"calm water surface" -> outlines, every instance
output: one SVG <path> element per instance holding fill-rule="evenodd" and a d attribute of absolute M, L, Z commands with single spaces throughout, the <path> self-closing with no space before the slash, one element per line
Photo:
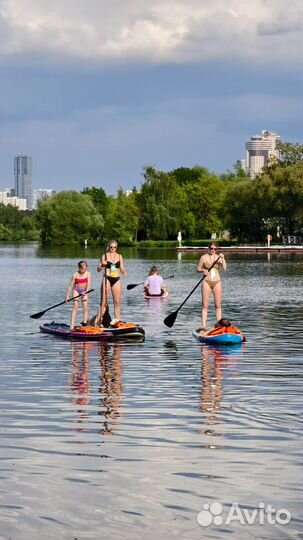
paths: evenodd
<path fill-rule="evenodd" d="M 147 340 L 141 344 L 72 343 L 39 333 L 39 323 L 53 320 L 69 322 L 70 304 L 51 311 L 39 320 L 30 319 L 29 315 L 63 300 L 69 280 L 80 258 L 87 257 L 96 291 L 90 298 L 90 313 L 96 310 L 100 277 L 95 270 L 99 254 L 98 250 L 61 250 L 44 251 L 33 245 L 19 247 L 0 245 L 1 284 L 1 332 L 0 397 L 1 401 L 0 484 L 1 540 L 84 539 L 134 540 L 179 539 L 266 539 L 303 538 L 302 517 L 302 310 L 303 256 L 246 256 L 226 255 L 229 270 L 224 276 L 224 313 L 247 334 L 247 343 L 239 348 L 222 349 L 198 345 L 190 334 L 199 323 L 200 298 L 198 290 L 181 310 L 172 329 L 166 328 L 162 319 L 178 307 L 198 280 L 195 270 L 198 255 L 177 256 L 173 251 L 123 251 L 129 275 L 123 279 L 123 319 L 143 323 Z M 159 261 L 162 275 L 176 275 L 169 283 L 171 295 L 165 300 L 144 301 L 141 286 L 127 292 L 124 285 L 143 281 L 151 264 Z M 262 525 L 263 504 L 292 514 L 289 524 L 282 524 L 289 514 L 275 513 L 271 524 L 266 516 Z M 248 512 L 258 511 L 253 524 L 245 523 L 244 509 Z M 214 321 L 213 305 L 210 310 L 209 324 Z M 230 515 L 232 503 L 240 506 Z"/>

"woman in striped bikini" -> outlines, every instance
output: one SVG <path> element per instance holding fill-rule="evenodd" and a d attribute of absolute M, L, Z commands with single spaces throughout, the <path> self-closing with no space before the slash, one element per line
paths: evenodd
<path fill-rule="evenodd" d="M 87 270 L 88 266 L 86 261 L 83 260 L 78 263 L 78 271 L 74 273 L 71 279 L 66 295 L 66 303 L 69 298 L 72 291 L 74 300 L 73 303 L 73 309 L 71 315 L 70 325 L 70 329 L 74 330 L 75 318 L 78 310 L 79 304 L 78 296 L 81 295 L 82 306 L 83 310 L 83 325 L 87 325 L 88 317 L 88 296 L 84 293 L 91 288 L 91 273 Z"/>
<path fill-rule="evenodd" d="M 201 313 L 202 331 L 207 331 L 206 325 L 210 295 L 213 294 L 214 298 L 216 318 L 218 322 L 222 317 L 222 309 L 221 305 L 222 301 L 222 286 L 221 277 L 219 271 L 222 267 L 225 272 L 227 267 L 223 253 L 217 254 L 218 248 L 219 250 L 217 243 L 211 242 L 208 247 L 208 253 L 201 256 L 197 268 L 197 272 L 204 273 L 205 278 L 202 282 L 202 286 L 201 290 L 202 294 L 202 309 Z"/>

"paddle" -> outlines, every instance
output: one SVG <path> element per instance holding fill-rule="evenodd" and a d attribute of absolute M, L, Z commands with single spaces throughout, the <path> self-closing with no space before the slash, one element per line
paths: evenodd
<path fill-rule="evenodd" d="M 108 328 L 110 325 L 112 319 L 111 318 L 111 314 L 110 316 L 109 309 L 107 295 L 107 284 L 105 274 L 104 276 L 104 284 L 105 302 L 106 302 L 105 309 L 102 319 L 102 323 L 103 327 Z"/>
<path fill-rule="evenodd" d="M 126 290 L 131 290 L 136 287 L 140 285 L 144 285 L 145 282 L 140 282 L 142 283 L 134 284 L 128 284 L 126 288 L 128 289 Z M 172 278 L 174 278 L 174 275 L 173 275 L 163 278 L 164 280 Z"/>
<path fill-rule="evenodd" d="M 68 300 L 67 301 L 63 301 L 44 310 L 34 314 L 30 315 L 30 317 L 34 319 L 38 319 L 42 317 L 46 312 L 54 308 L 64 304 L 68 302 L 73 301 L 78 298 L 84 295 L 80 294 L 78 296 L 71 298 Z M 89 289 L 89 290 L 84 293 L 87 294 L 88 294 L 94 291 L 94 289 Z"/>
<path fill-rule="evenodd" d="M 164 320 L 164 324 L 170 328 L 174 325 L 176 319 L 179 311 L 196 289 L 202 282 L 206 276 L 206 274 L 203 275 L 203 276 L 198 282 L 193 289 L 179 307 L 176 311 L 167 316 Z M 210 267 L 208 270 L 209 271 L 214 267 L 221 257 L 219 256 Z"/>

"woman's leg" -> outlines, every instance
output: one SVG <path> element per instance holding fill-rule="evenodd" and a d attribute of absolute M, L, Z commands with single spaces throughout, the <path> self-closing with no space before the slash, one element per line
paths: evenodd
<path fill-rule="evenodd" d="M 114 303 L 114 313 L 115 319 L 120 320 L 121 299 L 121 284 L 120 280 L 113 284 L 111 289 Z"/>
<path fill-rule="evenodd" d="M 202 309 L 201 314 L 202 330 L 206 330 L 207 315 L 208 313 L 209 300 L 211 289 L 209 285 L 203 280 L 201 289 L 202 299 Z"/>
<path fill-rule="evenodd" d="M 219 321 L 222 317 L 222 306 L 221 308 L 222 302 L 222 284 L 220 280 L 215 286 L 213 290 L 214 300 L 215 306 L 216 320 Z"/>
<path fill-rule="evenodd" d="M 73 330 L 75 325 L 75 320 L 78 309 L 79 304 L 78 300 L 74 300 L 73 303 L 73 307 L 71 315 L 70 324 L 70 329 Z M 73 293 L 73 297 L 77 297 L 78 295 L 78 293 L 74 291 Z"/>
<path fill-rule="evenodd" d="M 82 298 L 83 317 L 83 323 L 86 324 L 87 324 L 88 320 L 88 299 L 87 295 L 83 295 Z"/>

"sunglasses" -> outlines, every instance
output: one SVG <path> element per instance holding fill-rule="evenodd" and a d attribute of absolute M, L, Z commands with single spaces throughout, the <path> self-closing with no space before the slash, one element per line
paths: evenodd
<path fill-rule="evenodd" d="M 113 249 L 117 249 L 117 246 L 111 245 L 110 248 Z"/>
<path fill-rule="evenodd" d="M 217 248 L 210 247 L 209 250 L 213 251 L 217 251 Z"/>

